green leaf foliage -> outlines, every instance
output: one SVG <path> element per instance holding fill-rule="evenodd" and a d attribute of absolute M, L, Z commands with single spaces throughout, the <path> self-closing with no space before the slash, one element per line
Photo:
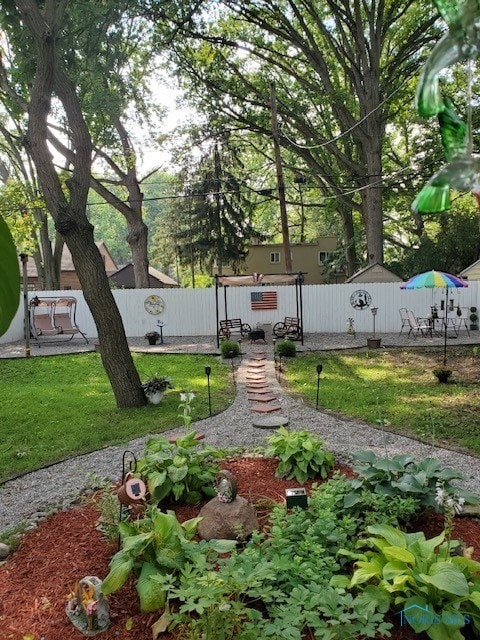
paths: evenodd
<path fill-rule="evenodd" d="M 140 607 L 143 612 L 150 612 L 161 609 L 165 606 L 167 594 L 162 585 L 150 578 L 158 574 L 159 568 L 152 563 L 144 562 L 141 567 L 140 573 L 136 584 L 136 588 L 140 601 Z"/>
<path fill-rule="evenodd" d="M 428 540 L 422 532 L 405 533 L 389 525 L 368 526 L 369 533 L 374 534 L 363 543 L 375 549 L 357 555 L 357 560 L 350 586 L 357 586 L 369 582 L 375 584 L 393 597 L 395 604 L 402 607 L 405 618 L 416 632 L 425 631 L 432 640 L 445 640 L 462 637 L 458 630 L 463 627 L 469 614 L 475 622 L 480 616 L 480 563 L 463 557 L 452 556 L 450 552 L 452 541 L 445 542 L 445 533 Z M 418 610 L 422 615 L 414 615 Z"/>
<path fill-rule="evenodd" d="M 20 281 L 20 275 L 18 262 L 18 258 L 12 236 L 4 219 L 0 215 L 0 253 L 1 257 L 0 266 L 0 335 L 3 335 L 9 327 L 16 313 L 19 303 Z"/>
<path fill-rule="evenodd" d="M 134 568 L 138 576 L 136 585 L 142 611 L 154 611 L 165 606 L 170 585 L 169 580 L 181 570 L 189 560 L 201 554 L 198 550 L 198 543 L 193 540 L 200 518 L 194 518 L 180 524 L 173 511 L 163 513 L 155 506 L 149 506 L 144 517 L 131 523 L 120 523 L 119 528 L 122 544 L 121 548 L 113 557 L 110 564 L 110 571 L 102 583 L 102 591 L 106 594 L 113 593 L 124 584 Z M 213 549 L 231 550 L 236 544 L 232 541 L 216 541 L 211 544 L 205 542 L 205 549 Z"/>
<path fill-rule="evenodd" d="M 464 498 L 466 502 L 478 503 L 479 497 L 458 488 L 452 481 L 463 479 L 463 474 L 457 470 L 443 466 L 439 461 L 433 458 L 425 458 L 416 463 L 411 455 L 398 455 L 390 457 L 380 457 L 370 450 L 353 453 L 354 462 L 353 469 L 361 476 L 351 481 L 353 491 L 346 499 L 346 504 L 353 504 L 356 496 L 363 488 L 367 488 L 376 493 L 392 497 L 397 496 L 409 496 L 413 498 L 419 508 L 431 507 L 439 511 L 439 506 L 435 499 L 437 482 L 441 482 L 446 493 L 459 495 Z"/>
<path fill-rule="evenodd" d="M 172 443 L 165 438 L 154 438 L 147 443 L 145 454 L 137 463 L 137 471 L 144 478 L 150 494 L 151 500 L 156 503 L 171 499 L 177 502 L 185 502 L 191 504 L 197 504 L 203 496 L 211 497 L 214 493 L 213 482 L 220 468 L 215 460 L 223 456 L 223 452 L 199 442 L 195 439 L 196 432 L 189 432 Z"/>
<path fill-rule="evenodd" d="M 280 459 L 275 475 L 289 479 L 295 478 L 301 484 L 305 483 L 309 478 L 325 478 L 335 462 L 333 454 L 323 449 L 323 441 L 317 438 L 306 430 L 295 430 L 289 431 L 282 426 L 272 435 L 267 438 L 268 446 L 266 454 Z"/>

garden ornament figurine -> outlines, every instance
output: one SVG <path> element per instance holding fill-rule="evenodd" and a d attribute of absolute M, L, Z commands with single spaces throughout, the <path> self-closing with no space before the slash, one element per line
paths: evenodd
<path fill-rule="evenodd" d="M 354 319 L 350 317 L 349 319 L 348 317 L 347 328 L 347 334 L 355 336 Z"/>
<path fill-rule="evenodd" d="M 450 189 L 474 193 L 480 206 L 480 159 L 472 154 L 471 143 L 471 136 L 466 123 L 458 116 L 451 101 L 441 95 L 439 77 L 441 71 L 458 62 L 477 59 L 480 54 L 480 0 L 434 0 L 435 5 L 448 26 L 448 31 L 435 46 L 423 69 L 417 92 L 417 106 L 419 114 L 423 117 L 437 116 L 439 122 L 442 142 L 446 159 L 448 163 L 433 176 L 419 194 L 412 205 L 412 210 L 419 213 L 434 213 L 448 210 L 451 206 Z"/>
<path fill-rule="evenodd" d="M 108 603 L 106 598 L 101 589 L 102 582 L 97 576 L 87 576 L 80 580 L 72 590 L 68 597 L 66 609 L 66 614 L 76 628 L 86 636 L 92 637 L 103 632 L 108 628 L 110 623 Z"/>
<path fill-rule="evenodd" d="M 229 471 L 223 470 L 217 474 L 214 484 L 215 491 L 220 502 L 226 503 L 230 503 L 235 500 L 237 493 L 237 481 Z"/>

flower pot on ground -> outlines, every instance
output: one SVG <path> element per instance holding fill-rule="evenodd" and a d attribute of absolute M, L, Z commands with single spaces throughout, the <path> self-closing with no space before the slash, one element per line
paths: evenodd
<path fill-rule="evenodd" d="M 142 385 L 142 388 L 150 403 L 155 404 L 159 404 L 163 398 L 167 388 L 173 389 L 174 387 L 169 377 L 165 376 L 160 377 L 154 376 L 145 381 Z"/>
<path fill-rule="evenodd" d="M 372 338 L 367 338 L 367 347 L 373 349 L 379 348 L 381 345 L 381 338 L 377 338 L 371 337 Z"/>
<path fill-rule="evenodd" d="M 433 373 L 440 383 L 442 383 L 446 384 L 452 374 L 452 370 L 445 368 L 447 367 L 438 367 L 434 369 L 433 368 Z"/>
<path fill-rule="evenodd" d="M 470 309 L 470 314 L 469 318 L 470 322 L 470 330 L 478 330 L 478 319 L 477 308 L 473 305 Z"/>
<path fill-rule="evenodd" d="M 155 331 L 151 331 L 151 332 L 146 333 L 144 337 L 147 339 L 150 345 L 155 345 L 160 337 L 159 333 Z"/>

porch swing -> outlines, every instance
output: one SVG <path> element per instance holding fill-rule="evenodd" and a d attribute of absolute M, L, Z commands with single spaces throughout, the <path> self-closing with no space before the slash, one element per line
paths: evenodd
<path fill-rule="evenodd" d="M 73 297 L 52 298 L 35 296 L 29 303 L 30 317 L 30 331 L 31 335 L 37 342 L 40 347 L 40 342 L 47 343 L 51 337 L 50 342 L 61 342 L 70 341 L 75 335 L 80 334 L 88 345 L 88 340 L 84 332 L 81 331 L 76 321 L 76 313 L 77 299 Z M 53 336 L 70 336 L 65 340 Z"/>

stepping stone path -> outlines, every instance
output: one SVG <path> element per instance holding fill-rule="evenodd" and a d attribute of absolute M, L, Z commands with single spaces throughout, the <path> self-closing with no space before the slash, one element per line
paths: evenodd
<path fill-rule="evenodd" d="M 261 353 L 257 352 L 250 357 L 246 364 L 246 376 L 247 398 L 251 402 L 250 407 L 252 413 L 256 414 L 253 424 L 262 428 L 265 417 L 269 419 L 263 428 L 273 428 L 281 425 L 288 424 L 288 419 L 276 413 L 282 409 L 269 384 L 266 373 L 266 369 L 267 361 L 265 353 Z"/>

